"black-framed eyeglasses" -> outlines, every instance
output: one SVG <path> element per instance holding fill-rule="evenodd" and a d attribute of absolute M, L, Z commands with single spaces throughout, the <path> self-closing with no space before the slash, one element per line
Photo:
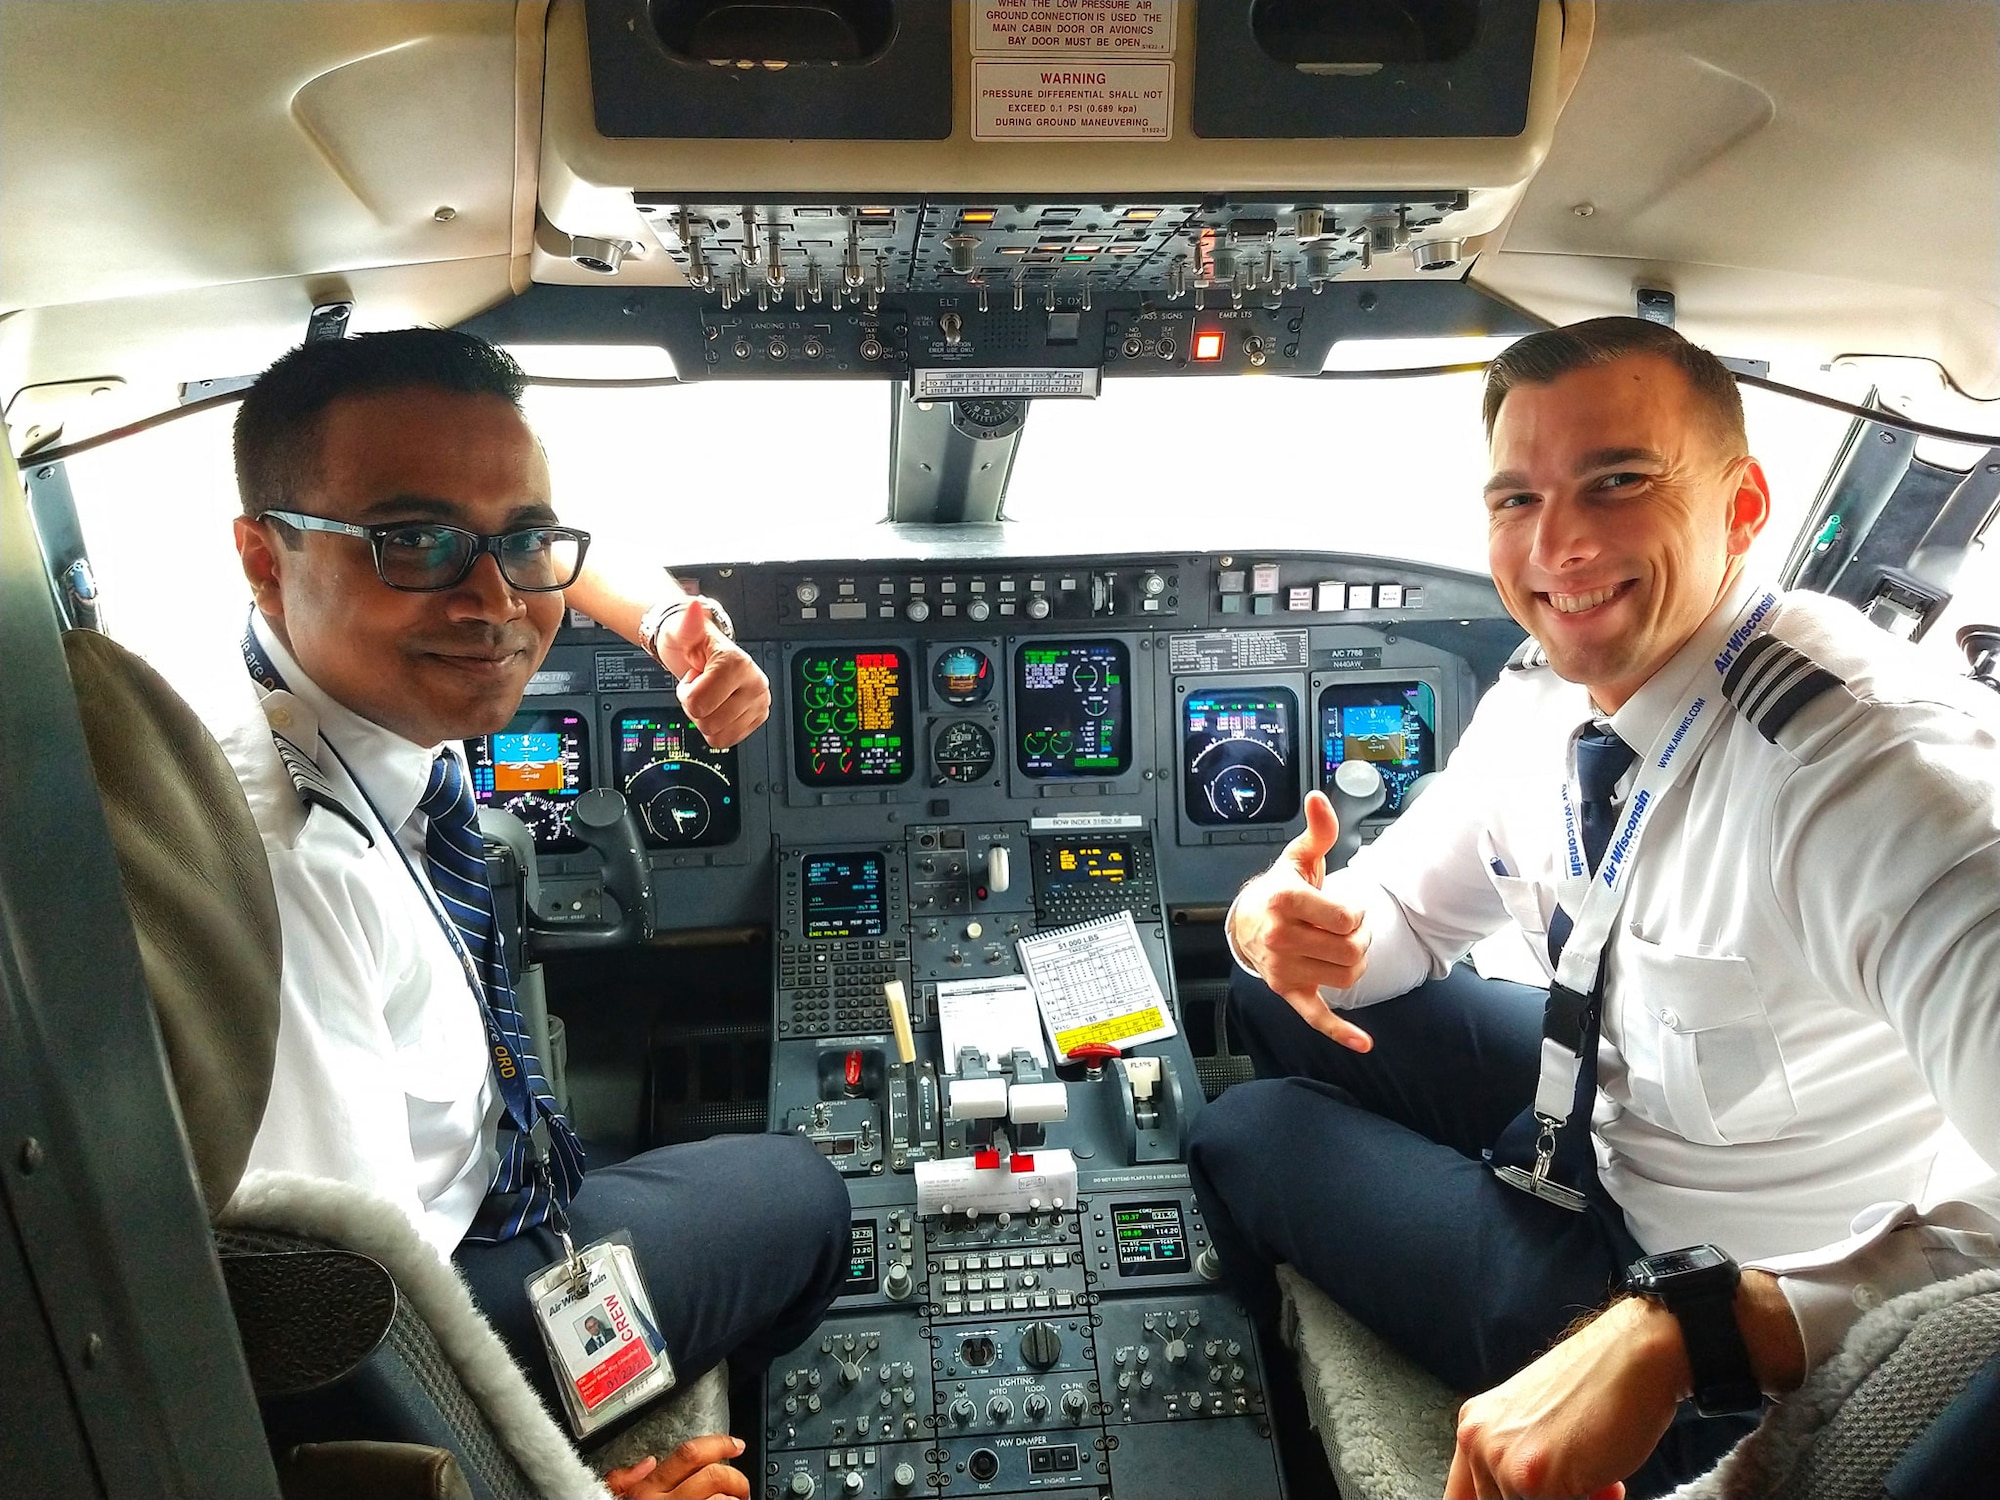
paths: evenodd
<path fill-rule="evenodd" d="M 317 531 L 363 538 L 370 543 L 379 577 L 389 588 L 416 593 L 451 589 L 467 577 L 480 555 L 491 552 L 504 579 L 524 593 L 563 590 L 576 580 L 591 538 L 589 533 L 569 527 L 534 525 L 498 534 L 483 534 L 440 523 L 416 521 L 367 526 L 299 512 L 273 509 L 259 516 L 304 531 Z"/>

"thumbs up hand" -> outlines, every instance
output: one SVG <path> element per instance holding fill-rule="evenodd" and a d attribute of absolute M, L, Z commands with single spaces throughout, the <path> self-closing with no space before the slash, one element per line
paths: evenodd
<path fill-rule="evenodd" d="M 1338 837 L 1338 819 L 1327 796 L 1316 790 L 1306 796 L 1306 829 L 1291 841 L 1271 868 L 1243 888 L 1230 912 L 1230 934 L 1240 956 L 1315 1029 L 1355 1051 L 1369 1051 L 1373 1039 L 1330 1008 L 1320 995 L 1321 986 L 1345 989 L 1355 984 L 1366 970 L 1369 942 L 1364 909 L 1323 894 L 1325 859 Z"/>
<path fill-rule="evenodd" d="M 680 703 L 710 746 L 720 749 L 736 744 L 762 724 L 768 715 L 771 699 L 768 680 L 753 659 L 717 627 L 702 599 L 694 598 L 661 631 L 655 644 L 661 661 L 677 678 Z"/>

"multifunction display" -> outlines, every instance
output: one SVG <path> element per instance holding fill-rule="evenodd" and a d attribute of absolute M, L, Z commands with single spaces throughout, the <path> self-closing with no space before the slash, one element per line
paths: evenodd
<path fill-rule="evenodd" d="M 1190 1264 L 1187 1238 L 1180 1204 L 1172 1200 L 1112 1205 L 1118 1269 L 1121 1276 L 1163 1275 L 1187 1270 Z"/>
<path fill-rule="evenodd" d="M 641 819 L 645 840 L 652 847 L 695 847 L 731 843 L 741 831 L 741 810 L 735 749 L 715 751 L 677 705 L 618 714 L 612 724 L 615 779 Z"/>
<path fill-rule="evenodd" d="M 538 853 L 572 852 L 584 846 L 569 830 L 574 799 L 589 787 L 589 732 L 585 721 L 576 713 L 552 711 L 518 713 L 505 731 L 464 741 L 476 802 L 512 813 L 529 828 Z"/>
<path fill-rule="evenodd" d="M 1280 686 L 1188 692 L 1182 704 L 1182 757 L 1185 811 L 1191 822 L 1202 825 L 1282 823 L 1296 815 L 1299 805 L 1298 694 Z"/>
<path fill-rule="evenodd" d="M 792 712 L 797 775 L 805 785 L 825 787 L 898 783 L 910 777 L 914 763 L 909 658 L 898 648 L 802 651 L 793 659 Z"/>
<path fill-rule="evenodd" d="M 1131 729 L 1129 713 L 1129 661 L 1126 646 L 1119 641 L 1081 641 L 1020 645 L 1015 654 L 1016 765 L 1025 776 L 1041 779 L 1101 777 L 1121 774 L 1131 763 Z"/>
<path fill-rule="evenodd" d="M 873 853 L 809 855 L 803 861 L 804 909 L 804 937 L 808 939 L 865 938 L 881 937 L 887 930 L 884 857 Z"/>
<path fill-rule="evenodd" d="M 852 1223 L 849 1260 L 837 1296 L 850 1296 L 874 1293 L 880 1289 L 880 1279 L 877 1220 L 860 1218 Z"/>
<path fill-rule="evenodd" d="M 1123 840 L 1101 840 L 1090 842 L 1062 842 L 1055 847 L 1047 884 L 1054 890 L 1085 888 L 1096 889 L 1122 886 L 1132 873 L 1132 846 Z"/>
<path fill-rule="evenodd" d="M 1383 777 L 1386 796 L 1381 812 L 1393 816 L 1401 811 L 1413 782 L 1436 769 L 1436 700 L 1431 685 L 1419 681 L 1329 685 L 1319 694 L 1322 787 L 1330 785 L 1340 765 L 1351 759 L 1373 762 Z"/>

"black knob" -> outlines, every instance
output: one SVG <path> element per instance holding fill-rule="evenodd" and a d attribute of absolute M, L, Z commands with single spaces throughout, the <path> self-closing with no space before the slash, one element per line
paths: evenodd
<path fill-rule="evenodd" d="M 1038 1321 L 1028 1326 L 1022 1336 L 1020 1350 L 1023 1361 L 1031 1367 L 1040 1370 L 1049 1369 L 1060 1359 L 1062 1348 L 1060 1332 L 1047 1321 Z"/>
<path fill-rule="evenodd" d="M 972 1420 L 975 1414 L 975 1408 L 971 1400 L 965 1397 L 960 1397 L 952 1402 L 948 1414 L 951 1420 L 957 1425 L 964 1426 Z"/>

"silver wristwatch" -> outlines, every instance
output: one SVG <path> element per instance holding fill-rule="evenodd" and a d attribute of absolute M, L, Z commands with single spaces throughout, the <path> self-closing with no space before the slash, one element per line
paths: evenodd
<path fill-rule="evenodd" d="M 657 643 L 660 635 L 692 600 L 686 595 L 663 602 L 647 612 L 640 621 L 640 633 L 648 648 L 657 657 L 659 653 Z M 707 595 L 691 596 L 699 600 L 723 634 L 733 640 L 734 635 L 733 623 L 727 611 L 718 601 Z"/>

